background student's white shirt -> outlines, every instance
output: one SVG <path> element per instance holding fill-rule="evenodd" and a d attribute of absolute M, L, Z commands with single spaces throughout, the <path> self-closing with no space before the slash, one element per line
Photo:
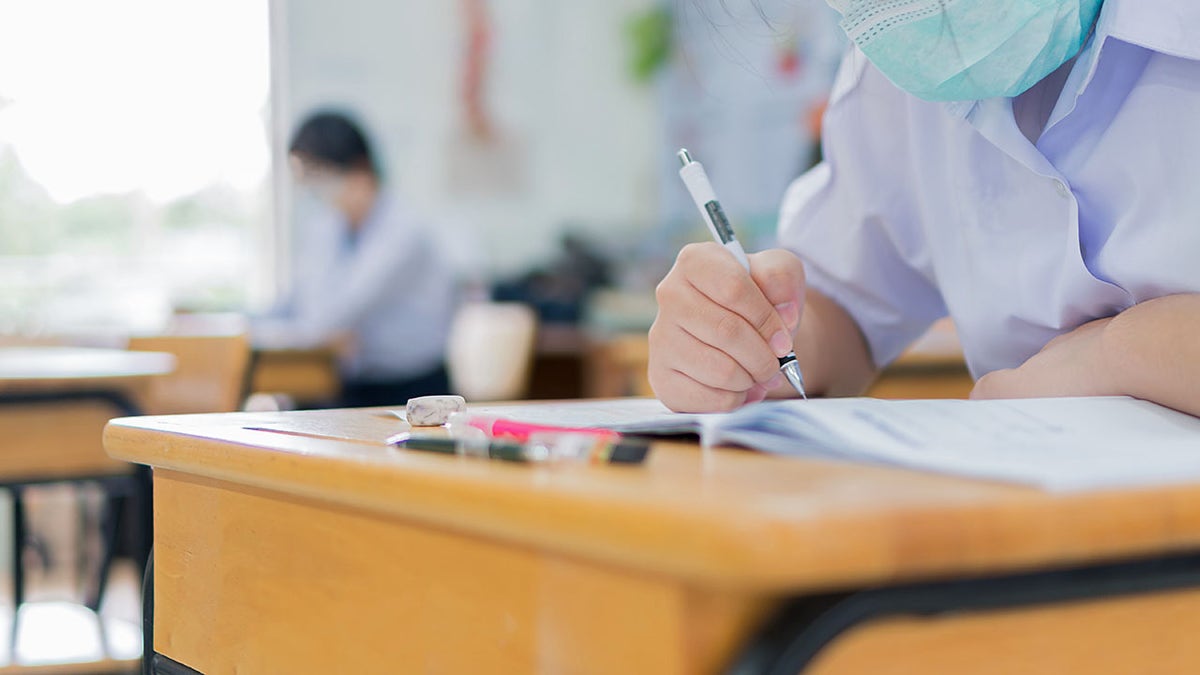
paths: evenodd
<path fill-rule="evenodd" d="M 946 104 L 922 101 L 896 88 L 855 49 L 846 56 L 835 84 L 824 126 L 825 162 L 791 184 L 782 207 L 779 242 L 805 260 L 810 285 L 832 297 L 855 318 L 863 330 L 878 366 L 890 362 L 935 320 L 949 313 L 957 324 L 969 365 L 975 375 L 1022 364 L 1049 340 L 1092 319 L 1111 316 L 1139 302 L 1168 294 L 1200 292 L 1200 45 L 1200 4 L 1190 0 L 1106 0 L 1093 37 L 1074 63 L 1036 146 L 1018 126 L 1010 98 Z"/>
<path fill-rule="evenodd" d="M 396 380 L 424 374 L 442 363 L 450 324 L 457 305 L 455 268 L 427 223 L 405 210 L 396 198 L 382 193 L 357 235 L 351 233 L 342 215 L 325 211 L 298 228 L 293 266 L 294 284 L 283 318 L 270 323 L 271 332 L 290 331 L 290 338 L 301 344 L 319 344 L 345 331 L 352 339 L 351 349 L 341 366 L 345 378 L 364 381 Z"/>

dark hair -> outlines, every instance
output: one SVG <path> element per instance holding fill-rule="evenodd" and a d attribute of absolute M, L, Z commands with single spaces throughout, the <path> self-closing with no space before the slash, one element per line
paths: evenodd
<path fill-rule="evenodd" d="M 322 111 L 310 115 L 296 131 L 289 146 L 289 151 L 304 161 L 326 166 L 344 171 L 357 170 L 366 170 L 379 177 L 380 171 L 369 142 L 363 130 L 348 114 L 332 111 Z"/>

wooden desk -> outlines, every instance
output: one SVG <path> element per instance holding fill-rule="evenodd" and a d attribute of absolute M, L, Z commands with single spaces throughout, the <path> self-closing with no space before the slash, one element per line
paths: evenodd
<path fill-rule="evenodd" d="M 175 361 L 170 354 L 110 349 L 46 346 L 42 347 L 14 347 L 0 348 L 0 394 L 89 390 L 112 388 L 133 390 L 148 378 L 169 373 L 174 369 Z"/>
<path fill-rule="evenodd" d="M 613 335 L 592 339 L 588 353 L 586 398 L 611 398 L 627 396 L 654 397 L 648 378 L 649 347 L 647 335 L 643 333 Z"/>
<path fill-rule="evenodd" d="M 0 438 L 4 438 L 4 450 L 0 460 L 0 482 L 62 480 L 86 476 L 131 473 L 130 465 L 109 459 L 98 441 L 98 435 L 109 418 L 137 411 L 137 404 L 150 378 L 172 372 L 175 359 L 169 354 L 120 350 L 58 347 L 0 348 Z"/>
<path fill-rule="evenodd" d="M 829 674 L 1200 673 L 1200 486 L 1069 495 L 881 467 L 788 459 L 734 450 L 702 451 L 690 444 L 658 444 L 643 467 L 531 467 L 402 451 L 379 443 L 399 425 L 373 411 L 316 411 L 127 419 L 110 422 L 104 441 L 113 457 L 155 466 L 154 650 L 203 673 L 620 673 L 797 672 Z"/>
<path fill-rule="evenodd" d="M 116 519 L 125 498 L 120 492 L 130 491 L 146 505 L 147 495 L 137 489 L 148 482 L 135 476 L 134 466 L 108 458 L 98 440 L 109 418 L 138 412 L 137 401 L 150 379 L 172 372 L 175 358 L 165 353 L 58 347 L 0 348 L 0 438 L 4 438 L 0 464 L 0 482 L 13 496 L 12 562 L 13 614 L 0 619 L 3 634 L 10 637 L 6 649 L 0 649 L 0 673 L 128 672 L 140 662 L 136 625 L 103 618 L 97 614 L 111 561 Z M 115 491 L 110 498 L 109 539 L 101 557 L 98 581 L 87 589 L 85 606 L 71 603 L 24 603 L 23 545 L 25 524 L 22 490 L 32 483 L 94 480 Z M 140 525 L 148 537 L 149 524 Z"/>
<path fill-rule="evenodd" d="M 286 394 L 302 406 L 315 405 L 328 405 L 340 396 L 341 386 L 337 363 L 338 347 L 332 346 L 307 349 L 279 346 L 265 347 L 256 345 L 251 355 L 249 393 L 265 392 Z"/>

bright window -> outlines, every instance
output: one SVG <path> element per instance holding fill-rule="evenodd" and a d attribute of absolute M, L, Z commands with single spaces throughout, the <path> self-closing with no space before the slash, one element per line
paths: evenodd
<path fill-rule="evenodd" d="M 212 0 L 184 3 L 145 0 L 0 0 L 0 333 L 58 332 L 98 328 L 153 329 L 174 309 L 217 310 L 242 308 L 269 285 L 271 276 L 271 181 L 268 0 Z"/>

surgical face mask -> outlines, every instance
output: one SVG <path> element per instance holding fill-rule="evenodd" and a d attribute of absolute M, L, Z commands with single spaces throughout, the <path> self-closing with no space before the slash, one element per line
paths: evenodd
<path fill-rule="evenodd" d="M 1103 0 L 828 0 L 843 16 L 841 27 L 875 65 L 892 83 L 918 97 L 929 101 L 956 101 L 1018 96 L 1080 52 L 1098 16 Z"/>
<path fill-rule="evenodd" d="M 345 180 L 339 176 L 323 173 L 318 175 L 309 175 L 300 181 L 300 187 L 309 197 L 329 207 L 334 207 L 345 186 Z"/>

